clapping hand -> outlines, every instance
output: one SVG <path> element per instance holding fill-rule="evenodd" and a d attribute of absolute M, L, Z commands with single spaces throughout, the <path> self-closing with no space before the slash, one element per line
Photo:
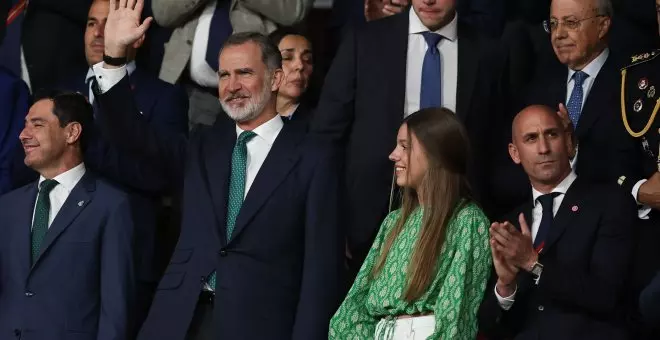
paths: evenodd
<path fill-rule="evenodd" d="M 379 19 L 400 13 L 409 5 L 410 0 L 365 0 L 364 13 L 367 21 L 371 21 Z"/>
<path fill-rule="evenodd" d="M 153 20 L 152 16 L 147 18 L 140 24 L 141 15 L 144 5 L 144 0 L 110 0 L 110 9 L 105 28 L 105 54 L 111 57 L 118 58 L 125 57 L 127 48 L 143 39 L 146 32 Z"/>
<path fill-rule="evenodd" d="M 532 265 L 536 262 L 538 255 L 533 248 L 531 232 L 526 222 L 523 214 L 521 213 L 518 218 L 522 230 L 518 231 L 511 223 L 507 222 L 491 226 L 490 232 L 491 236 L 491 246 L 497 254 L 500 254 L 507 264 L 523 270 L 529 271 Z"/>

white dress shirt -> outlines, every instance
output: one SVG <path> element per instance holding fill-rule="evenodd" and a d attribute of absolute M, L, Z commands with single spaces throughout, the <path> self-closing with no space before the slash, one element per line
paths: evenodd
<path fill-rule="evenodd" d="M 192 46 L 192 51 L 189 64 L 190 76 L 193 81 L 201 86 L 218 88 L 218 78 L 217 74 L 208 64 L 206 60 L 207 47 L 209 38 L 211 22 L 215 9 L 217 5 L 217 1 L 210 1 L 204 9 L 198 20 L 198 24 L 195 31 Z"/>
<path fill-rule="evenodd" d="M 575 173 L 571 172 L 564 180 L 551 191 L 551 193 L 559 193 L 553 200 L 553 218 L 557 214 L 566 193 L 577 177 Z M 532 238 L 532 243 L 535 240 L 539 229 L 543 212 L 542 206 L 537 199 L 544 194 L 532 188 L 534 206 L 532 212 L 531 230 Z M 510 309 L 514 302 L 517 289 L 514 292 L 510 297 L 501 297 L 498 293 L 495 287 L 495 294 L 502 309 L 506 310 Z"/>
<path fill-rule="evenodd" d="M 48 223 L 48 228 L 49 228 L 73 189 L 78 183 L 85 173 L 86 169 L 84 163 L 80 163 L 79 165 L 53 178 L 59 183 L 53 188 L 49 194 L 50 207 Z M 40 187 L 40 184 L 47 179 L 42 176 L 41 175 L 38 183 Z M 34 213 L 36 209 L 36 200 L 33 210 L 32 224 L 34 222 Z"/>
<path fill-rule="evenodd" d="M 278 114 L 271 119 L 253 130 L 252 131 L 257 135 L 247 143 L 247 165 L 244 198 L 245 198 L 268 154 L 279 133 L 282 129 L 284 124 L 282 119 Z M 236 130 L 237 136 L 245 131 L 236 126 Z"/>
<path fill-rule="evenodd" d="M 94 71 L 92 67 L 91 66 L 88 70 L 85 80 L 86 85 L 87 83 L 88 89 L 88 99 L 90 104 L 93 104 L 94 100 L 94 95 L 92 89 L 92 85 L 91 78 L 95 77 Z M 131 61 L 126 65 L 129 76 L 134 72 L 136 68 L 136 64 L 135 61 Z"/>
<path fill-rule="evenodd" d="M 406 82 L 404 117 L 416 112 L 420 109 L 420 103 L 422 72 L 423 63 L 426 52 L 428 48 L 426 41 L 421 33 L 429 31 L 423 24 L 412 7 L 409 12 L 409 28 L 407 53 Z M 434 32 L 444 37 L 437 45 L 441 59 L 441 87 L 442 91 L 441 102 L 442 106 L 455 112 L 456 108 L 457 94 L 458 68 L 458 48 L 457 25 L 457 14 L 449 24 Z"/>

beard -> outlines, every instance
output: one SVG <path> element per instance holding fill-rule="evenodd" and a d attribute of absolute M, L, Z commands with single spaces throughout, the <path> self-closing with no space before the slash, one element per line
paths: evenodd
<path fill-rule="evenodd" d="M 272 97 L 272 93 L 270 90 L 270 85 L 271 81 L 270 77 L 265 77 L 261 92 L 255 97 L 243 92 L 238 92 L 229 96 L 220 102 L 223 109 L 230 118 L 236 122 L 241 123 L 252 120 L 258 117 Z M 227 104 L 227 102 L 236 98 L 249 98 L 247 103 L 242 107 L 236 107 L 234 108 Z"/>

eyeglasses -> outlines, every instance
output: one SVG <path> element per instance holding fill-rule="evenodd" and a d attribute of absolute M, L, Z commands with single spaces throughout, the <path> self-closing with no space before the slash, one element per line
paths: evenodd
<path fill-rule="evenodd" d="M 600 17 L 604 17 L 606 15 L 598 15 L 582 19 L 570 19 L 560 22 L 555 19 L 543 20 L 543 26 L 544 30 L 548 33 L 555 31 L 560 25 L 562 25 L 569 30 L 576 30 L 580 27 L 582 22 L 588 20 Z"/>

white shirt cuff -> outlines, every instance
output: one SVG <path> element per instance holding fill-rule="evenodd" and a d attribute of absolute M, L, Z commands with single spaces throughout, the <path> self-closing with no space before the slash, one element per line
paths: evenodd
<path fill-rule="evenodd" d="M 108 91 L 114 86 L 121 81 L 122 78 L 127 75 L 127 71 L 126 64 L 120 67 L 115 69 L 104 68 L 104 62 L 99 62 L 93 66 L 93 71 L 101 93 L 104 93 Z"/>
<path fill-rule="evenodd" d="M 515 301 L 515 296 L 517 292 L 517 285 L 513 293 L 508 297 L 501 297 L 497 291 L 497 284 L 494 289 L 496 297 L 500 306 L 503 310 L 509 310 L 512 306 Z"/>
<path fill-rule="evenodd" d="M 635 200 L 640 207 L 638 209 L 638 218 L 641 219 L 645 220 L 649 219 L 649 215 L 652 209 L 649 206 L 643 205 L 638 201 L 638 196 L 640 187 L 647 181 L 647 179 L 643 179 L 639 181 L 633 186 L 633 187 L 631 192 Z"/>

